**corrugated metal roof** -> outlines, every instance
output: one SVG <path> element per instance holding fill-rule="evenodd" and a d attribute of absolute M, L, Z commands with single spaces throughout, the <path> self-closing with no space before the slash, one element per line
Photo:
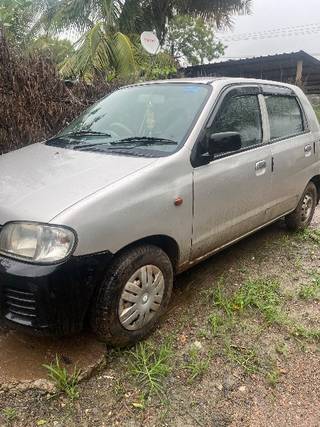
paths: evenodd
<path fill-rule="evenodd" d="M 214 76 L 243 77 L 250 78 L 266 79 L 276 81 L 291 83 L 296 83 L 297 63 L 301 60 L 303 63 L 302 78 L 304 90 L 309 93 L 320 93 L 320 61 L 302 50 L 297 52 L 277 54 L 236 60 L 231 60 L 196 66 L 187 67 L 183 70 L 185 77 Z"/>

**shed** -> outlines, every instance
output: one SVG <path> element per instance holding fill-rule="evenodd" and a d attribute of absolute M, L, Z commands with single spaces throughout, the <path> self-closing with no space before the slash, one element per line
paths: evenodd
<path fill-rule="evenodd" d="M 320 94 L 320 61 L 314 57 L 303 51 L 287 53 L 236 60 L 232 60 L 188 67 L 184 68 L 183 72 L 186 77 L 215 76 L 236 77 L 254 78 L 285 82 L 298 85 L 308 94 Z"/>

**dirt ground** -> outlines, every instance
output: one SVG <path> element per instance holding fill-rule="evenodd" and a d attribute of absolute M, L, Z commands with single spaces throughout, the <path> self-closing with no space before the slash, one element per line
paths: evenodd
<path fill-rule="evenodd" d="M 73 401 L 66 394 L 34 389 L 26 390 L 0 388 L 0 426 L 123 426 L 127 427 L 146 426 L 205 426 L 216 427 L 239 426 L 287 426 L 312 427 L 320 426 L 320 252 L 320 208 L 308 232 L 296 234 L 289 233 L 281 221 L 246 239 L 176 278 L 174 294 L 169 312 L 156 332 L 142 344 L 127 350 L 106 350 L 105 366 L 77 385 L 78 396 Z M 0 383 L 11 375 L 24 379 L 30 379 L 28 372 L 32 370 L 32 376 L 46 376 L 46 370 L 42 367 L 43 359 L 47 364 L 55 352 L 60 356 L 62 365 L 68 367 L 68 357 L 62 357 L 67 353 L 73 362 L 89 359 L 102 348 L 92 338 L 80 337 L 77 344 L 41 342 L 39 350 L 37 341 L 32 341 L 31 350 L 32 356 L 20 358 L 15 349 L 16 340 L 4 333 L 0 337 Z M 20 336 L 26 349 L 30 343 L 26 337 Z M 10 351 L 3 344 L 4 336 L 8 340 Z M 81 346 L 77 354 L 74 347 Z"/>

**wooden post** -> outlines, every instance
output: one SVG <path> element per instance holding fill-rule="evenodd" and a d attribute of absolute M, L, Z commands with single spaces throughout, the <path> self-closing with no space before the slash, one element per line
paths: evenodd
<path fill-rule="evenodd" d="M 299 60 L 297 63 L 296 76 L 296 85 L 301 86 L 303 85 L 303 80 L 302 82 L 303 74 L 303 60 Z"/>

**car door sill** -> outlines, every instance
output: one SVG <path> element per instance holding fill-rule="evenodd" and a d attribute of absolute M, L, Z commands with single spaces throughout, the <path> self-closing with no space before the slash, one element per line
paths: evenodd
<path fill-rule="evenodd" d="M 177 272 L 178 274 L 209 258 L 215 254 L 221 251 L 243 239 L 268 226 L 277 221 L 281 218 L 287 215 L 293 211 L 292 209 L 267 222 L 262 225 L 239 237 L 207 253 L 206 254 L 185 263 L 179 266 Z"/>

